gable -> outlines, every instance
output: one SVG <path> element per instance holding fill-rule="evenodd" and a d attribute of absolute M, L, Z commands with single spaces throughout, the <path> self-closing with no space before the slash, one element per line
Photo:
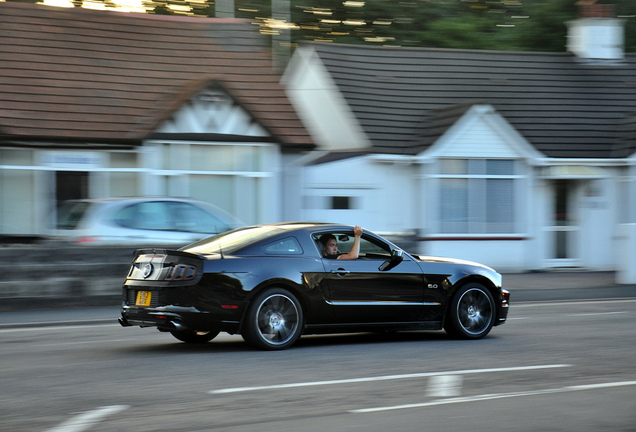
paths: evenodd
<path fill-rule="evenodd" d="M 469 158 L 522 158 L 529 159 L 542 157 L 542 155 L 499 114 L 490 105 L 474 105 L 454 124 L 427 150 L 421 153 L 419 157 L 446 157 Z"/>
<path fill-rule="evenodd" d="M 188 100 L 162 124 L 158 131 L 160 133 L 181 133 L 255 136 L 264 137 L 270 135 L 255 119 L 226 92 L 218 88 L 211 87 L 202 90 Z"/>
<path fill-rule="evenodd" d="M 165 122 L 174 117 L 176 129 L 195 130 L 223 129 L 222 125 L 213 125 L 208 118 L 193 120 L 195 114 L 211 113 L 195 104 L 189 107 L 192 90 L 201 91 L 201 84 L 213 80 L 222 81 L 226 91 L 263 129 L 249 129 L 249 133 L 262 134 L 264 129 L 286 151 L 313 150 L 313 143 L 280 84 L 280 73 L 273 68 L 271 56 L 266 40 L 248 20 L 236 19 L 194 18 L 100 11 L 81 8 L 63 8 L 13 2 L 0 2 L 0 26 L 3 42 L 0 46 L 0 128 L 5 140 L 20 141 L 69 142 L 138 145 L 164 127 L 171 128 Z M 243 128 L 250 120 L 245 116 L 234 129 Z"/>
<path fill-rule="evenodd" d="M 299 115 L 307 126 L 320 150 L 331 151 L 354 150 L 367 149 L 372 145 L 352 111 L 319 57 L 312 47 L 298 47 L 295 52 L 281 82 L 285 85 L 287 94 Z"/>

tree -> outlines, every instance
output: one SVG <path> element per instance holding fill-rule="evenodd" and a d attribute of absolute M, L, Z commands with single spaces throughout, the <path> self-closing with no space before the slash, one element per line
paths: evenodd
<path fill-rule="evenodd" d="M 248 18 L 258 23 L 263 34 L 272 35 L 289 30 L 292 45 L 308 41 L 321 40 L 341 43 L 452 48 L 541 51 L 565 51 L 567 21 L 575 19 L 578 15 L 576 0 L 411 0 L 407 2 L 399 2 L 388 0 L 290 0 L 290 22 L 284 23 L 272 19 L 272 0 L 234 0 L 236 18 Z M 144 6 L 148 13 L 165 14 L 183 14 L 206 17 L 214 16 L 214 0 L 144 0 Z M 625 20 L 625 51 L 636 51 L 636 0 L 598 0 L 599 4 L 615 4 L 617 15 Z M 110 6 L 117 4 L 117 0 L 101 0 Z M 72 0 L 76 6 L 81 6 L 83 0 Z M 34 2 L 39 0 L 8 0 Z M 287 26 L 287 30 L 280 29 Z"/>

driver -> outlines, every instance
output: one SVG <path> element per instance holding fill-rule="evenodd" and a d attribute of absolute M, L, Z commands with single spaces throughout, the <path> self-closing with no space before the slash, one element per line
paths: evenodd
<path fill-rule="evenodd" d="M 332 234 L 325 234 L 321 236 L 319 240 L 323 246 L 322 253 L 323 257 L 329 259 L 358 259 L 360 248 L 360 238 L 363 231 L 360 226 L 356 225 L 354 228 L 354 241 L 350 252 L 345 254 L 338 251 L 338 245 L 336 237 Z"/>

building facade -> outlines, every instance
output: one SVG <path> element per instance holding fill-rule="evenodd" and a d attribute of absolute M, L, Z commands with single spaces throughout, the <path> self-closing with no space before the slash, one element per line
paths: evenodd
<path fill-rule="evenodd" d="M 634 162 L 636 99 L 636 57 L 630 54 L 617 56 L 614 32 L 611 45 L 587 50 L 577 45 L 576 53 L 525 53 L 459 50 L 348 46 L 317 43 L 298 48 L 283 79 L 289 95 L 323 153 L 310 161 L 304 175 L 303 218 L 314 220 L 337 220 L 388 233 L 413 233 L 416 253 L 456 257 L 483 262 L 503 271 L 523 271 L 562 268 L 618 270 L 622 259 L 619 251 L 627 239 L 623 225 L 636 222 Z M 599 29 L 603 32 L 623 31 L 619 21 L 612 18 L 586 18 L 571 24 L 575 36 Z"/>
<path fill-rule="evenodd" d="M 215 204 L 249 224 L 282 220 L 286 207 L 281 191 L 287 163 L 313 149 L 312 141 L 279 84 L 280 74 L 273 69 L 268 44 L 248 22 L 234 19 L 198 19 L 59 8 L 11 2 L 0 4 L 0 33 L 2 37 L 0 71 L 0 234 L 8 236 L 46 235 L 55 221 L 55 208 L 65 199 L 141 196 L 190 197 Z"/>

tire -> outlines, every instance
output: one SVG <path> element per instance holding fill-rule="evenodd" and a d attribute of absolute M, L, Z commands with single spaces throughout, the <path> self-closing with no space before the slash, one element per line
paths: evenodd
<path fill-rule="evenodd" d="M 177 339 L 183 342 L 193 344 L 199 344 L 206 343 L 215 338 L 220 332 L 218 331 L 200 331 L 200 332 L 188 330 L 182 331 L 171 331 L 170 333 Z"/>
<path fill-rule="evenodd" d="M 287 290 L 279 288 L 266 290 L 255 297 L 248 309 L 243 326 L 242 335 L 246 342 L 256 348 L 266 350 L 280 350 L 288 348 L 299 338 L 303 327 L 303 313 L 301 305 L 294 295 Z"/>
<path fill-rule="evenodd" d="M 469 283 L 458 290 L 452 299 L 445 322 L 444 328 L 449 335 L 463 339 L 479 339 L 485 337 L 491 330 L 495 321 L 496 312 L 495 303 L 492 295 L 487 288 L 480 284 L 476 283 Z"/>

